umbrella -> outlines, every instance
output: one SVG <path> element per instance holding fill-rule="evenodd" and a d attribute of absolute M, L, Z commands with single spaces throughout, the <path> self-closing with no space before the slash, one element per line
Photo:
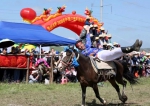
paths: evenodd
<path fill-rule="evenodd" d="M 17 47 L 18 46 L 19 48 L 19 45 L 21 49 L 28 49 L 31 53 L 32 49 L 36 49 L 36 46 L 35 45 L 27 44 L 15 44 L 12 46 Z"/>
<path fill-rule="evenodd" d="M 11 46 L 15 44 L 15 42 L 9 39 L 4 39 L 0 40 L 0 48 L 10 47 Z"/>

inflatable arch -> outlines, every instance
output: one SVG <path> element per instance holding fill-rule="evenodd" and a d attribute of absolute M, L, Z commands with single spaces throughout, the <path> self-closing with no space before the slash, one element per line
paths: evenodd
<path fill-rule="evenodd" d="M 43 26 L 46 30 L 51 31 L 56 28 L 59 27 L 63 27 L 68 29 L 74 32 L 78 35 L 79 35 L 84 25 L 84 23 L 86 19 L 86 17 L 87 15 L 89 18 L 90 16 L 90 21 L 93 22 L 100 28 L 103 24 L 104 23 L 100 23 L 98 20 L 91 16 L 92 12 L 92 11 L 86 8 L 85 13 L 85 14 L 86 16 L 79 15 L 80 14 L 76 14 L 76 11 L 72 11 L 72 13 L 70 14 L 62 14 L 65 10 L 66 7 L 64 6 L 60 7 L 57 7 L 58 9 L 56 13 L 52 14 L 50 13 L 51 11 L 51 9 L 44 9 L 44 11 L 40 16 L 36 16 L 36 12 L 33 9 L 29 8 L 25 8 L 21 10 L 20 14 L 24 21 L 26 21 L 32 24 L 35 24 Z"/>

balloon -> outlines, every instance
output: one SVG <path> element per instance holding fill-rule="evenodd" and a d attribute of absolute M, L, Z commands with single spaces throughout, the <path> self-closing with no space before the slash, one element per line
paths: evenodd
<path fill-rule="evenodd" d="M 76 13 L 76 11 L 72 11 L 72 14 L 75 15 Z"/>
<path fill-rule="evenodd" d="M 20 14 L 23 19 L 28 20 L 32 20 L 36 17 L 36 13 L 33 9 L 29 8 L 25 8 L 21 10 Z"/>

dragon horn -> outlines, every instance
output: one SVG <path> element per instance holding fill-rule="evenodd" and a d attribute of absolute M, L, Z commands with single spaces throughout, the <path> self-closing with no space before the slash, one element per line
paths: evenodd
<path fill-rule="evenodd" d="M 52 8 L 50 8 L 48 9 L 52 11 Z"/>
<path fill-rule="evenodd" d="M 66 8 L 66 5 L 64 5 L 62 6 Z"/>

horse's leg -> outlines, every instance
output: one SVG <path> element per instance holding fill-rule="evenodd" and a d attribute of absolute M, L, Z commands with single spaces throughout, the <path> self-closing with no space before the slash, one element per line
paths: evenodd
<path fill-rule="evenodd" d="M 121 63 L 121 64 L 115 61 L 116 63 L 117 69 L 117 73 L 115 79 L 119 84 L 123 85 L 122 96 L 120 100 L 124 103 L 127 101 L 127 96 L 125 94 L 125 88 L 127 83 L 124 79 L 123 81 L 123 72 L 124 70 L 128 70 L 128 68 L 127 64 L 123 63 L 125 62 L 120 61 Z"/>
<path fill-rule="evenodd" d="M 106 104 L 106 101 L 100 97 L 100 96 L 97 84 L 94 84 L 93 87 L 94 93 L 95 91 L 95 96 L 99 99 L 101 103 Z"/>
<path fill-rule="evenodd" d="M 123 80 L 124 83 L 123 84 L 122 96 L 123 100 L 122 102 L 125 103 L 127 100 L 127 96 L 125 94 L 125 90 L 127 82 L 128 81 Z"/>
<path fill-rule="evenodd" d="M 123 86 L 122 95 L 125 95 L 125 90 L 127 83 L 127 81 L 123 80 Z"/>
<path fill-rule="evenodd" d="M 122 101 L 124 104 L 127 100 L 127 96 L 125 94 L 125 88 L 127 83 L 128 82 L 122 79 L 124 78 L 120 75 L 118 75 L 116 76 L 116 80 L 119 84 L 123 85 L 122 96 Z"/>
<path fill-rule="evenodd" d="M 86 86 L 85 86 L 80 83 L 81 84 L 82 94 L 82 106 L 85 106 L 85 102 L 86 92 Z"/>
<path fill-rule="evenodd" d="M 110 79 L 108 80 L 111 84 L 116 90 L 118 94 L 119 99 L 123 102 L 123 100 L 122 96 L 120 92 L 120 88 L 119 87 L 115 81 L 115 79 Z"/>

